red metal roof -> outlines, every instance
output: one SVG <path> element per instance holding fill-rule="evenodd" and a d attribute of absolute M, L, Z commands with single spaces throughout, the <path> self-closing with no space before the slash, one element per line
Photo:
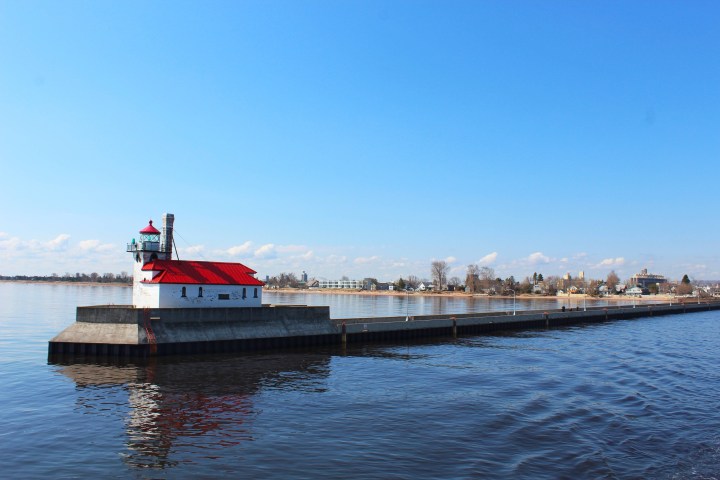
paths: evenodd
<path fill-rule="evenodd" d="M 239 263 L 211 262 L 201 261 L 165 260 L 156 260 L 143 265 L 142 271 L 159 271 L 148 283 L 171 284 L 195 284 L 218 285 L 237 285 L 264 286 L 263 282 L 251 276 L 255 271 L 244 265 Z"/>
<path fill-rule="evenodd" d="M 148 225 L 138 233 L 145 234 L 152 234 L 156 235 L 162 233 L 156 229 L 152 224 L 152 220 L 150 220 Z"/>

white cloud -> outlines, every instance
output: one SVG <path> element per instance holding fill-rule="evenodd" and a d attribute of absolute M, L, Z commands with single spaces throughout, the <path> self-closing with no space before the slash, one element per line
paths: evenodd
<path fill-rule="evenodd" d="M 334 264 L 341 264 L 346 262 L 347 261 L 347 257 L 342 255 L 331 254 L 325 258 L 325 263 Z"/>
<path fill-rule="evenodd" d="M 210 260 L 216 260 L 220 257 L 230 257 L 232 261 L 240 261 L 259 272 L 261 276 L 266 274 L 275 275 L 284 272 L 294 272 L 298 275 L 303 269 L 312 275 L 317 275 L 317 271 L 324 270 L 318 266 L 324 264 L 324 259 L 317 256 L 314 251 L 303 245 L 281 245 L 273 243 L 257 244 L 250 241 L 227 249 L 214 251 L 209 254 Z"/>
<path fill-rule="evenodd" d="M 90 240 L 84 240 L 79 242 L 78 245 L 81 250 L 92 250 L 96 248 L 100 243 L 100 242 L 101 241 L 92 239 Z"/>
<path fill-rule="evenodd" d="M 459 276 L 464 278 L 464 275 L 466 271 L 466 267 L 464 266 L 454 266 L 456 267 L 451 267 L 448 273 L 448 276 L 451 277 L 455 276 Z"/>
<path fill-rule="evenodd" d="M 455 257 L 451 256 L 450 256 L 445 259 L 445 262 L 449 264 L 454 263 L 458 260 Z"/>
<path fill-rule="evenodd" d="M 277 257 L 277 254 L 275 244 L 269 243 L 259 247 L 259 248 L 254 251 L 254 258 L 266 259 L 273 258 Z"/>
<path fill-rule="evenodd" d="M 361 257 L 355 258 L 353 262 L 356 264 L 366 264 L 371 263 L 377 261 L 380 257 L 376 256 L 373 256 L 369 257 Z"/>
<path fill-rule="evenodd" d="M 625 264 L 625 258 L 623 257 L 619 257 L 615 258 L 609 258 L 603 259 L 600 263 L 596 265 L 596 268 L 599 268 L 613 266 L 621 266 Z"/>
<path fill-rule="evenodd" d="M 533 265 L 544 263 L 545 264 L 550 263 L 551 259 L 545 255 L 541 252 L 535 252 L 528 256 L 527 259 L 528 262 Z"/>
<path fill-rule="evenodd" d="M 239 256 L 249 252 L 251 248 L 252 244 L 250 241 L 246 241 L 246 242 L 240 245 L 234 246 L 229 248 L 224 252 L 228 255 L 232 257 Z"/>
<path fill-rule="evenodd" d="M 498 257 L 498 253 L 497 252 L 493 252 L 491 253 L 486 255 L 479 260 L 477 261 L 478 265 L 483 266 L 488 266 L 494 263 Z"/>
<path fill-rule="evenodd" d="M 33 239 L 27 240 L 6 236 L 0 237 L 0 256 L 3 260 L 4 271 L 14 274 L 34 274 L 43 275 L 52 272 L 118 272 L 130 270 L 132 266 L 129 256 L 125 255 L 124 248 L 95 239 L 86 239 L 76 243 L 70 241 L 70 234 L 60 234 L 47 241 Z"/>
<path fill-rule="evenodd" d="M 15 251 L 20 250 L 28 246 L 17 237 L 10 237 L 5 239 L 0 239 L 0 250 L 9 251 Z"/>
<path fill-rule="evenodd" d="M 205 248 L 204 245 L 195 245 L 191 246 L 185 247 L 179 249 L 179 252 L 183 254 L 183 256 L 188 255 L 201 255 Z"/>
<path fill-rule="evenodd" d="M 70 235 L 66 234 L 60 234 L 55 238 L 45 244 L 50 250 L 57 251 L 61 251 L 66 250 L 70 239 Z"/>
<path fill-rule="evenodd" d="M 118 247 L 112 244 L 102 244 L 99 240 L 92 239 L 88 240 L 83 240 L 78 243 L 78 247 L 81 251 L 86 252 L 105 252 L 114 250 Z"/>

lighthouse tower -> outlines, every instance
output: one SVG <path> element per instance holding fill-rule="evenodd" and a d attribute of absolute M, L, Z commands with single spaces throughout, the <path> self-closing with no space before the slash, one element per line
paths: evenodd
<path fill-rule="evenodd" d="M 172 260 L 172 238 L 174 214 L 165 214 L 163 217 L 163 231 L 162 233 L 153 226 L 153 222 L 151 219 L 148 225 L 140 231 L 139 241 L 133 240 L 128 245 L 127 251 L 133 253 L 135 262 L 134 271 L 134 277 L 138 279 L 138 274 L 146 264 L 158 260 Z"/>
<path fill-rule="evenodd" d="M 127 251 L 133 254 L 134 259 L 133 276 L 133 280 L 134 290 L 139 288 L 139 283 L 144 280 L 148 280 L 152 278 L 152 272 L 143 271 L 144 266 L 157 260 L 172 260 L 172 239 L 173 231 L 174 215 L 169 213 L 163 214 L 163 221 L 162 232 L 155 228 L 151 219 L 148 225 L 139 231 L 139 240 L 134 239 L 127 245 Z"/>

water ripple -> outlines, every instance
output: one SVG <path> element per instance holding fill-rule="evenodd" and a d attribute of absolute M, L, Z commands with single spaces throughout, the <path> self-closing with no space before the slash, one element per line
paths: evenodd
<path fill-rule="evenodd" d="M 30 315 L 19 306 L 28 303 L 21 288 L 0 289 L 0 299 L 7 306 L 0 317 L 1 371 L 4 389 L 0 389 L 0 461 L 8 478 L 70 477 L 151 478 L 380 478 L 384 479 L 453 478 L 608 478 L 713 479 L 720 470 L 720 312 L 705 312 L 565 328 L 393 345 L 369 345 L 271 353 L 160 359 L 149 363 L 46 365 L 47 338 L 62 327 L 56 315 L 71 315 L 75 304 L 100 296 L 97 290 L 48 289 L 37 298 L 40 310 Z"/>

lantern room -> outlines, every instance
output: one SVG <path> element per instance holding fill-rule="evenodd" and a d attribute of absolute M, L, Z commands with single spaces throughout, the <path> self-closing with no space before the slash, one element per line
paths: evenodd
<path fill-rule="evenodd" d="M 149 223 L 146 227 L 139 231 L 140 235 L 138 243 L 135 243 L 135 238 L 130 245 L 135 247 L 132 249 L 128 248 L 128 251 L 160 251 L 160 231 L 153 226 L 153 221 L 149 219 Z"/>

